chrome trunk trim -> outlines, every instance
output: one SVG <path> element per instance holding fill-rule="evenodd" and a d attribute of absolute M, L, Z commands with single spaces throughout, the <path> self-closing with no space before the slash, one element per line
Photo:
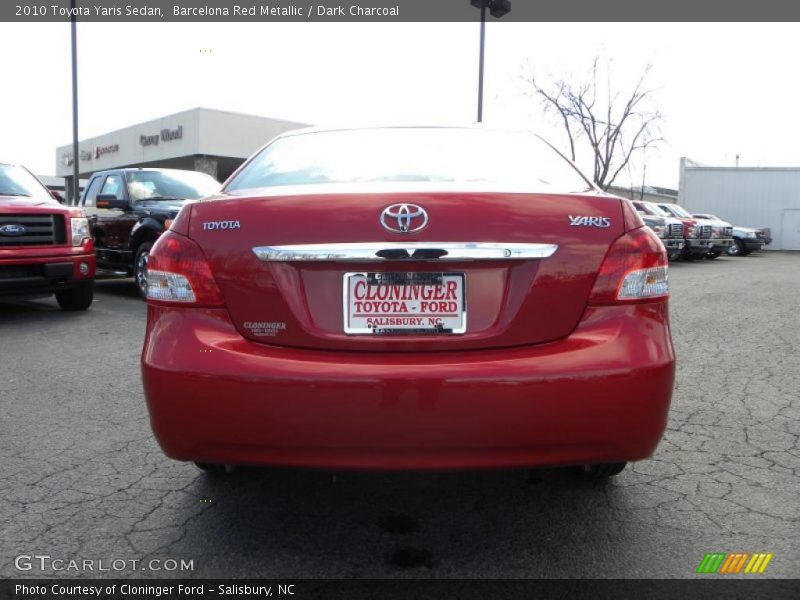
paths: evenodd
<path fill-rule="evenodd" d="M 388 261 L 406 260 L 421 261 L 519 260 L 543 259 L 552 256 L 559 247 L 554 244 L 524 243 L 467 242 L 369 242 L 367 243 L 344 243 L 268 246 L 253 247 L 253 251 L 260 260 L 271 262 L 317 261 L 340 262 Z"/>

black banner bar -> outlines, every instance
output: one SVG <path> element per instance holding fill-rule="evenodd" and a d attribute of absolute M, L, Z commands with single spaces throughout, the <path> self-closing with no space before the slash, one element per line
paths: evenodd
<path fill-rule="evenodd" d="M 17 579 L 0 581 L 0 600 L 195 600 L 222 599 L 339 600 L 423 600 L 427 599 L 458 600 L 498 600 L 509 599 L 540 600 L 561 599 L 624 600 L 630 598 L 653 600 L 699 598 L 706 600 L 769 600 L 797 599 L 800 595 L 800 580 L 763 579 L 738 577 L 713 577 L 688 580 L 453 580 L 433 579 L 251 580 L 122 580 L 86 579 L 36 580 Z"/>
<path fill-rule="evenodd" d="M 466 0 L 302 0 L 296 2 L 280 0 L 76 0 L 78 22 L 366 22 L 478 22 L 480 12 Z M 630 0 L 571 0 L 567 2 L 532 0 L 511 0 L 511 11 L 498 19 L 490 16 L 488 22 L 620 22 L 665 21 L 695 22 L 800 21 L 800 3 L 787 0 L 761 0 L 757 2 L 732 2 L 728 0 L 682 0 L 656 1 Z M 0 21 L 21 22 L 70 21 L 70 0 L 1 0 L 0 5 Z"/>

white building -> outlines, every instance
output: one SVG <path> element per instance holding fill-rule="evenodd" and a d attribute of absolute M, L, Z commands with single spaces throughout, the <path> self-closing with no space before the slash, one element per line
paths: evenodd
<path fill-rule="evenodd" d="M 736 226 L 755 227 L 767 226 L 771 228 L 773 242 L 766 249 L 781 250 L 800 250 L 800 168 L 732 167 L 710 167 L 697 165 L 682 157 L 680 167 L 679 203 L 691 212 L 714 214 Z"/>
<path fill-rule="evenodd" d="M 82 179 L 99 170 L 127 167 L 157 167 L 196 170 L 208 173 L 222 182 L 247 158 L 272 138 L 288 130 L 305 127 L 306 124 L 232 112 L 200 108 L 196 108 L 79 141 L 79 174 Z M 56 148 L 56 175 L 65 178 L 67 185 L 71 187 L 74 160 L 72 144 Z"/>

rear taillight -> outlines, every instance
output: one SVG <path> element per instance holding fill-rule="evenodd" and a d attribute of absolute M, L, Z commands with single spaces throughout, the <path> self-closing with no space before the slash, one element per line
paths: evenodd
<path fill-rule="evenodd" d="M 667 269 L 668 261 L 666 251 L 656 235 L 648 227 L 642 227 L 623 234 L 612 243 L 602 263 L 589 300 L 590 304 L 609 304 L 657 300 L 668 297 L 668 288 Z"/>
<path fill-rule="evenodd" d="M 158 240 L 149 254 L 147 269 L 147 301 L 158 304 L 201 306 L 223 306 L 223 298 L 214 278 L 209 264 L 199 246 L 187 237 L 172 231 L 167 231 Z"/>

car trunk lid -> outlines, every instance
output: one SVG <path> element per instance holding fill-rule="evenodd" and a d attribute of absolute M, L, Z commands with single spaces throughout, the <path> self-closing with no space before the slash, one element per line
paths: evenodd
<path fill-rule="evenodd" d="M 624 232 L 621 200 L 598 194 L 445 193 L 402 194 L 367 193 L 225 198 L 193 204 L 188 233 L 204 250 L 235 326 L 245 338 L 268 344 L 334 350 L 368 351 L 417 351 L 475 349 L 542 343 L 565 337 L 575 328 L 584 311 L 598 269 L 611 242 Z M 355 286 L 395 301 L 420 292 L 430 300 L 457 303 L 440 307 L 466 313 L 462 320 L 452 319 L 436 332 L 412 327 L 399 332 L 392 322 L 378 334 L 366 332 L 351 303 Z M 385 209 L 399 202 L 426 210 L 428 222 L 420 231 L 401 233 L 390 231 L 381 223 Z M 393 288 L 375 288 L 376 279 L 389 278 Z M 401 316 L 395 303 L 387 314 Z M 417 301 L 411 312 L 421 308 Z M 297 257 L 304 252 L 314 256 Z"/>

